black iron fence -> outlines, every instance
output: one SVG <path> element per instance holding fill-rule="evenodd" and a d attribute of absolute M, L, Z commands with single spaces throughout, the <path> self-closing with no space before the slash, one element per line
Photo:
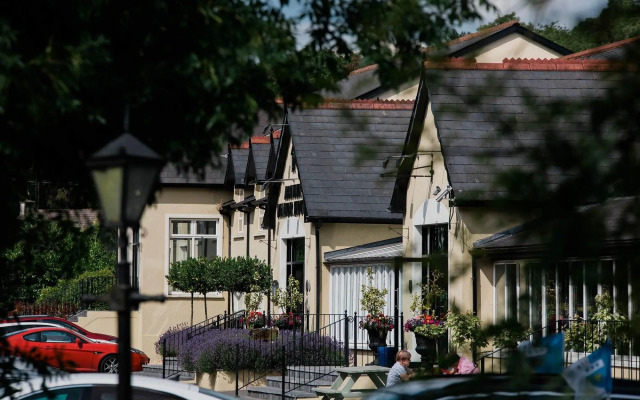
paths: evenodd
<path fill-rule="evenodd" d="M 634 332 L 628 321 L 587 321 L 580 319 L 564 319 L 546 327 L 535 330 L 529 335 L 528 339 L 535 340 L 548 335 L 563 332 L 565 349 L 564 354 L 564 367 L 571 365 L 600 347 L 605 341 L 610 340 L 613 348 L 612 363 L 613 378 L 640 380 L 640 332 Z M 481 372 L 492 373 L 505 373 L 509 371 L 514 349 L 501 348 L 486 352 L 480 357 L 479 362 Z"/>
<path fill-rule="evenodd" d="M 109 293 L 116 283 L 116 278 L 111 276 L 106 277 L 93 277 L 63 281 L 56 286 L 44 289 L 36 302 L 16 302 L 14 305 L 14 313 L 18 315 L 23 315 L 44 314 L 64 317 L 75 314 L 81 310 L 106 310 L 110 308 L 106 302 L 92 301 L 83 300 L 86 295 L 99 296 L 104 295 Z"/>
<path fill-rule="evenodd" d="M 242 389 L 264 378 L 271 373 L 277 373 L 282 376 L 283 382 L 281 386 L 282 396 L 305 385 L 321 380 L 325 376 L 331 374 L 335 367 L 371 364 L 388 364 L 390 360 L 378 360 L 377 347 L 384 347 L 390 350 L 384 354 L 395 354 L 404 340 L 403 315 L 389 317 L 393 324 L 393 328 L 383 339 L 381 343 L 371 344 L 367 331 L 360 326 L 368 317 L 349 314 L 343 314 L 289 314 L 289 318 L 299 322 L 281 325 L 276 331 L 273 327 L 278 325 L 278 316 L 262 328 L 252 330 L 249 339 L 236 343 L 236 395 Z M 285 383 L 286 377 L 291 370 L 295 370 L 296 379 L 290 379 Z M 251 360 L 270 361 L 265 365 L 256 366 Z"/>
<path fill-rule="evenodd" d="M 236 391 L 265 379 L 271 374 L 287 376 L 288 370 L 295 369 L 296 378 L 288 380 L 287 384 L 282 386 L 283 393 L 287 393 L 331 373 L 335 367 L 352 365 L 356 366 L 380 362 L 376 346 L 385 347 L 385 354 L 394 355 L 404 339 L 403 316 L 391 316 L 393 328 L 375 347 L 371 343 L 366 329 L 361 328 L 360 323 L 366 320 L 366 316 L 342 314 L 299 314 L 289 313 L 267 317 L 262 313 L 247 313 L 241 311 L 234 314 L 222 314 L 197 325 L 165 334 L 157 343 L 163 360 L 163 377 L 168 378 L 185 371 L 215 372 L 219 369 L 236 371 Z M 383 360 L 384 365 L 390 360 Z"/>

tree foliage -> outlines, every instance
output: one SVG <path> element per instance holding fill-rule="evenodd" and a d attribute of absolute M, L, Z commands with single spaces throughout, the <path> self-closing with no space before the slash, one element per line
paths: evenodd
<path fill-rule="evenodd" d="M 525 21 L 520 21 L 523 26 L 552 41 L 575 52 L 600 46 L 640 35 L 640 3 L 633 0 L 609 0 L 606 6 L 597 17 L 588 18 L 578 22 L 574 27 L 570 29 L 556 21 L 545 24 L 535 24 Z M 515 11 L 508 14 L 500 15 L 491 22 L 479 26 L 478 30 L 489 28 L 515 19 L 520 20 Z"/>
<path fill-rule="evenodd" d="M 202 258 L 187 258 L 187 259 L 175 262 L 170 265 L 168 274 L 166 278 L 169 284 L 178 290 L 190 294 L 191 298 L 191 325 L 193 325 L 194 303 L 194 293 L 206 293 L 208 283 L 207 276 L 207 266 L 206 259 Z M 206 308 L 206 300 L 205 305 Z"/>
<path fill-rule="evenodd" d="M 266 293 L 271 289 L 272 277 L 273 275 L 271 267 L 264 262 L 254 257 L 240 257 L 220 258 L 215 259 L 217 264 L 216 271 L 219 281 L 218 289 L 222 291 L 226 291 L 234 293 L 248 293 L 255 292 Z"/>
<path fill-rule="evenodd" d="M 3 271 L 3 278 L 0 282 L 0 288 L 3 294 L 0 306 L 3 313 L 11 312 L 15 301 L 34 303 L 43 289 L 55 286 L 61 280 L 77 277 L 85 272 L 105 270 L 114 272 L 116 262 L 116 245 L 114 232 L 101 232 L 99 225 L 92 226 L 83 231 L 74 226 L 70 220 L 50 220 L 33 216 L 21 221 L 17 235 L 17 242 L 10 248 L 0 253 L 0 263 L 12 266 Z"/>

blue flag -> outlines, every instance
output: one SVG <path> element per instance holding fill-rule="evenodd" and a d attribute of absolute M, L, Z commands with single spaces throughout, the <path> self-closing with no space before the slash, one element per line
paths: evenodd
<path fill-rule="evenodd" d="M 564 332 L 544 337 L 540 340 L 536 341 L 525 341 L 518 346 L 518 350 L 522 352 L 528 363 L 533 369 L 535 373 L 539 373 L 558 374 L 562 373 L 563 367 L 564 345 Z"/>
<path fill-rule="evenodd" d="M 568 367 L 562 374 L 564 378 L 572 389 L 574 390 L 576 399 L 602 399 L 610 397 L 612 390 L 612 378 L 611 365 L 612 349 L 611 342 L 609 340 L 597 350 Z"/>

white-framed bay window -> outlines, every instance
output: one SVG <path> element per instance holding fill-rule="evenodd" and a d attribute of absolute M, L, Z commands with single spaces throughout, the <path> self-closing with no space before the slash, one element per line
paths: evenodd
<path fill-rule="evenodd" d="M 634 267 L 634 262 L 630 260 L 611 258 L 584 260 L 574 259 L 543 265 L 536 261 L 530 260 L 507 261 L 494 263 L 493 272 L 494 323 L 506 320 L 516 320 L 522 325 L 535 331 L 543 330 L 544 334 L 554 332 L 559 321 L 578 318 L 589 320 L 596 311 L 595 296 L 607 293 L 613 301 L 613 310 L 631 319 L 640 308 L 640 303 L 631 295 L 640 289 L 640 270 Z"/>
<path fill-rule="evenodd" d="M 167 243 L 168 252 L 167 269 L 167 274 L 170 265 L 175 262 L 184 260 L 188 258 L 206 258 L 211 259 L 220 256 L 222 251 L 222 231 L 221 226 L 222 220 L 220 216 L 197 215 L 193 216 L 174 215 L 168 217 L 167 224 L 168 228 Z M 173 289 L 169 284 L 168 289 L 168 295 L 183 295 L 184 293 Z"/>

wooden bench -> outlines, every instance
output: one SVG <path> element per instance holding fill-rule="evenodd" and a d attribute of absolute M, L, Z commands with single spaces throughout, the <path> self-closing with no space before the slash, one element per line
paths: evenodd
<path fill-rule="evenodd" d="M 314 389 L 317 395 L 323 400 L 353 398 L 361 398 L 372 392 L 386 385 L 386 376 L 390 368 L 377 366 L 365 366 L 361 367 L 343 367 L 335 369 L 339 375 L 330 388 L 320 388 Z M 369 379 L 359 379 L 365 377 Z"/>

